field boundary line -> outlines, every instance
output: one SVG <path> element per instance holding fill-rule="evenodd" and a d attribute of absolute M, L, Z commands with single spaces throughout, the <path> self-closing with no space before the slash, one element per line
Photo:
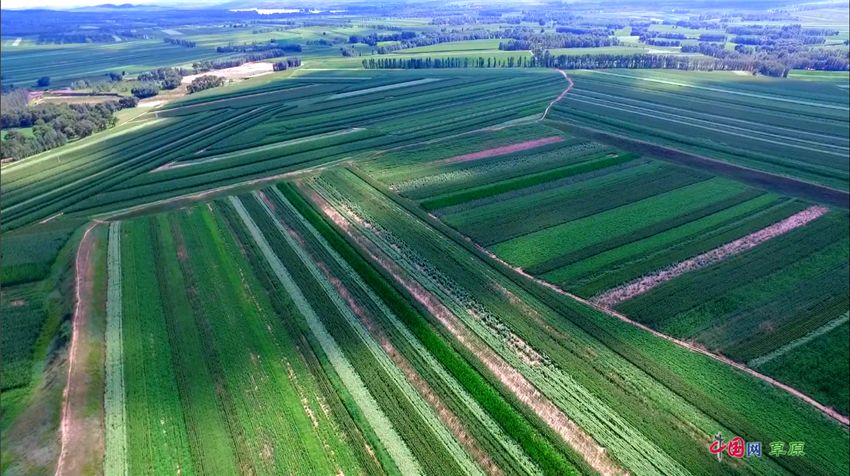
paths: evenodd
<path fill-rule="evenodd" d="M 188 167 L 225 160 L 284 147 L 302 144 L 303 143 L 346 135 L 362 131 L 367 129 L 360 127 L 353 127 L 344 129 L 293 139 L 283 141 L 239 150 L 204 159 L 185 161 L 173 161 L 151 170 L 147 173 L 155 173 L 167 170 L 183 168 Z M 255 112 L 259 109 L 256 109 L 250 112 Z"/>
<path fill-rule="evenodd" d="M 779 348 L 774 350 L 769 353 L 751 360 L 746 364 L 750 367 L 756 367 L 764 364 L 794 349 L 807 343 L 816 338 L 829 332 L 850 320 L 850 310 L 842 315 L 826 323 L 805 335 L 786 344 Z"/>
<path fill-rule="evenodd" d="M 471 251 L 486 262 L 489 258 L 489 265 L 516 283 L 509 275 L 508 269 L 525 279 L 526 283 L 531 282 L 608 315 L 693 352 L 702 354 L 717 361 L 737 369 L 784 391 L 816 409 L 828 417 L 846 426 L 850 426 L 850 417 L 843 415 L 834 409 L 823 404 L 802 392 L 788 385 L 748 367 L 744 364 L 710 351 L 705 348 L 660 332 L 646 325 L 631 319 L 622 313 L 596 305 L 588 300 L 564 290 L 553 284 L 529 274 L 522 269 L 508 263 L 468 237 L 451 228 L 434 215 L 418 208 L 413 202 L 409 203 L 404 198 L 382 187 L 376 189 L 398 205 L 422 220 L 444 236 Z M 349 168 L 357 175 L 362 177 L 363 173 L 355 167 Z"/>
<path fill-rule="evenodd" d="M 678 262 L 664 267 L 658 270 L 605 291 L 589 300 L 596 305 L 607 308 L 611 308 L 625 301 L 650 291 L 656 287 L 687 273 L 708 267 L 723 261 L 730 257 L 747 251 L 756 247 L 761 244 L 805 225 L 828 213 L 828 208 L 816 205 L 807 208 L 780 221 L 696 256 Z"/>
<path fill-rule="evenodd" d="M 90 215 L 91 218 L 104 221 L 109 221 L 144 213 L 149 210 L 153 211 L 185 206 L 198 201 L 216 198 L 225 195 L 230 195 L 244 191 L 251 191 L 262 187 L 271 182 L 276 182 L 306 174 L 311 174 L 345 161 L 349 161 L 351 157 L 345 157 L 325 163 L 270 176 L 247 180 L 196 192 L 192 192 L 119 209 Z"/>

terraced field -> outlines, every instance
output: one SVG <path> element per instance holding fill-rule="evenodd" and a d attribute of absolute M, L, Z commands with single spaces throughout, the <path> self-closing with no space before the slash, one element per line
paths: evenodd
<path fill-rule="evenodd" d="M 755 78 L 726 73 L 703 73 L 611 70 L 607 71 L 575 71 L 570 73 L 577 85 L 570 95 L 556 106 L 549 117 L 557 121 L 660 144 L 752 168 L 797 178 L 847 191 L 850 172 L 848 161 L 848 90 L 824 83 L 807 81 L 784 81 L 766 78 Z"/>
<path fill-rule="evenodd" d="M 538 114 L 564 87 L 563 77 L 550 71 L 495 71 L 487 75 L 464 71 L 419 72 L 305 73 L 293 79 L 273 81 L 254 87 L 237 87 L 216 94 L 189 98 L 143 116 L 104 137 L 93 138 L 4 167 L 3 228 L 16 227 L 60 213 L 88 215 L 279 174 L 355 157 L 358 153 L 458 133 Z"/>

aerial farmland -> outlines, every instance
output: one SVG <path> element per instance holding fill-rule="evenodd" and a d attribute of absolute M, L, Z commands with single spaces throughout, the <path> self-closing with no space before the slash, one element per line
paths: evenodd
<path fill-rule="evenodd" d="M 839 3 L 645 1 L 448 5 L 415 2 L 315 4 L 161 3 L 35 7 L 15 0 L 3 5 L 0 201 L 0 430 L 2 475 L 397 475 L 685 475 L 748 474 L 841 475 L 850 472 L 850 93 L 849 6 Z"/>

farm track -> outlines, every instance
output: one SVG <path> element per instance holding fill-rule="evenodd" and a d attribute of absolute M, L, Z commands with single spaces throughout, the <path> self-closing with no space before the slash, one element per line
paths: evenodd
<path fill-rule="evenodd" d="M 533 276 L 503 260 L 487 249 L 445 225 L 434 215 L 418 209 L 415 204 L 382 187 L 377 189 L 399 206 L 418 217 L 447 239 L 454 241 L 484 260 L 494 269 L 522 287 L 527 289 L 530 283 L 540 286 L 611 316 L 693 352 L 701 354 L 748 374 L 792 395 L 832 419 L 846 426 L 850 426 L 850 418 L 819 402 L 802 392 L 790 386 L 724 356 L 710 351 L 698 345 L 662 333 L 646 325 L 631 319 L 622 313 L 596 305 L 588 300 L 564 290 L 551 283 Z M 361 177 L 364 173 L 357 171 L 357 175 Z M 518 276 L 526 279 L 517 279 Z"/>
<path fill-rule="evenodd" d="M 769 190 L 846 209 L 850 207 L 850 192 L 789 177 L 759 170 L 703 156 L 673 148 L 571 123 L 547 120 L 546 124 L 559 129 L 568 131 L 589 139 L 601 142 L 629 151 L 638 153 L 730 177 L 760 188 Z"/>
<path fill-rule="evenodd" d="M 55 472 L 55 476 L 83 474 L 87 457 L 99 446 L 102 450 L 103 440 L 102 427 L 90 428 L 91 424 L 85 410 L 86 400 L 92 384 L 85 362 L 80 362 L 87 358 L 88 348 L 79 343 L 91 317 L 93 304 L 94 258 L 94 236 L 91 232 L 103 222 L 95 221 L 88 225 L 80 241 L 75 260 L 75 305 L 72 320 L 71 342 L 68 357 L 67 381 L 63 394 L 62 411 L 60 425 L 60 441 L 61 449 Z"/>
<path fill-rule="evenodd" d="M 560 93 L 560 95 L 551 102 L 549 104 L 546 108 L 543 114 L 538 121 L 539 122 L 545 120 L 550 110 L 554 105 L 560 101 L 571 91 L 574 86 L 574 82 L 566 72 L 562 70 L 558 69 L 559 73 L 562 74 L 567 81 L 569 85 L 565 90 Z"/>

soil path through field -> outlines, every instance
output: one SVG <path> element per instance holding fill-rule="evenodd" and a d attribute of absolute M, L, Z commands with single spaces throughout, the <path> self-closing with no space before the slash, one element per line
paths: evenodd
<path fill-rule="evenodd" d="M 93 383 L 93 377 L 86 363 L 89 352 L 88 343 L 79 341 L 90 338 L 86 335 L 94 304 L 94 280 L 95 270 L 94 255 L 95 235 L 91 232 L 102 222 L 96 221 L 90 224 L 85 231 L 79 245 L 75 261 L 75 305 L 72 321 L 72 331 L 70 348 L 68 356 L 68 371 L 66 387 L 63 393 L 63 403 L 60 427 L 61 441 L 61 449 L 55 474 L 57 476 L 82 474 L 93 451 L 102 454 L 103 442 L 103 433 L 99 418 L 93 420 L 91 416 L 86 414 L 86 406 Z"/>
<path fill-rule="evenodd" d="M 561 100 L 571 91 L 574 86 L 574 82 L 564 70 L 558 69 L 557 71 L 567 80 L 568 84 L 567 88 L 563 91 L 561 93 L 559 96 L 549 103 L 539 121 L 545 120 L 550 110 L 555 104 Z"/>

